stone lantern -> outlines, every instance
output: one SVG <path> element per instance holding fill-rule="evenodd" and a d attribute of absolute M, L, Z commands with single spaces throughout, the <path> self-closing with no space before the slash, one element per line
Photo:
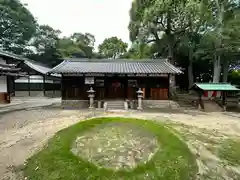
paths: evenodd
<path fill-rule="evenodd" d="M 89 109 L 93 109 L 94 107 L 94 99 L 95 95 L 94 94 L 95 92 L 91 86 L 90 90 L 89 90 L 86 92 L 90 95 L 88 95 L 90 102 Z"/>
<path fill-rule="evenodd" d="M 138 105 L 137 109 L 140 110 L 144 109 L 142 107 L 143 91 L 142 91 L 140 87 L 139 90 L 137 92 L 138 101 Z"/>

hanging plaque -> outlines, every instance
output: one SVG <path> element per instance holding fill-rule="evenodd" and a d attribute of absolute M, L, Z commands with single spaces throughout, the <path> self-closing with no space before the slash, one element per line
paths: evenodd
<path fill-rule="evenodd" d="M 85 77 L 85 84 L 90 84 L 90 85 L 94 84 L 94 77 Z"/>

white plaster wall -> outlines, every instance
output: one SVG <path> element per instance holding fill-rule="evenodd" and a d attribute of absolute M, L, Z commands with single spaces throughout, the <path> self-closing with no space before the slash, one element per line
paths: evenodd
<path fill-rule="evenodd" d="M 0 63 L 2 64 L 6 64 L 6 61 L 1 58 L 0 59 Z"/>
<path fill-rule="evenodd" d="M 7 92 L 7 77 L 5 76 L 0 76 L 0 92 Z M 6 64 L 6 61 L 0 58 L 0 63 L 2 64 Z"/>
<path fill-rule="evenodd" d="M 30 80 L 28 80 L 28 77 L 20 77 L 20 78 L 15 80 L 15 83 L 29 83 L 27 82 L 34 83 L 43 83 L 44 81 L 43 82 L 43 77 L 38 75 L 32 75 L 31 77 L 30 75 Z M 53 84 L 54 83 L 53 80 L 45 80 L 45 83 Z"/>
<path fill-rule="evenodd" d="M 7 77 L 5 76 L 0 76 L 0 92 L 7 92 Z"/>

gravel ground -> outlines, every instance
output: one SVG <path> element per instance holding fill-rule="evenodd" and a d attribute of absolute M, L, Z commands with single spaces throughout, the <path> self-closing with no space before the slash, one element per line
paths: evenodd
<path fill-rule="evenodd" d="M 90 117 L 93 115 L 88 111 L 67 110 L 57 109 L 53 109 L 45 109 L 18 111 L 0 115 L 0 179 L 4 179 L 19 180 L 18 173 L 15 173 L 19 166 L 23 165 L 25 160 L 32 155 L 44 145 L 50 137 L 52 137 L 56 132 L 73 124 L 84 118 Z M 201 128 L 215 132 L 216 131 L 228 136 L 235 137 L 240 137 L 240 114 L 234 113 L 206 113 L 190 111 L 183 113 L 143 113 L 138 112 L 114 113 L 106 114 L 103 116 L 119 116 L 130 117 L 154 120 L 165 120 L 171 122 L 180 123 L 195 128 L 193 127 Z"/>
<path fill-rule="evenodd" d="M 65 110 L 59 109 L 39 109 L 37 110 L 19 111 L 6 114 L 0 116 L 0 179 L 21 179 L 15 171 L 19 166 L 23 165 L 25 160 L 32 155 L 44 145 L 50 137 L 52 137 L 56 132 L 73 124 L 84 118 L 90 115 L 88 111 Z"/>

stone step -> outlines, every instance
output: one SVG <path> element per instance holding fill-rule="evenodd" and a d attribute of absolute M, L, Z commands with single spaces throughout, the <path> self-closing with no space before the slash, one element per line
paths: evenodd
<path fill-rule="evenodd" d="M 107 101 L 107 109 L 124 109 L 124 101 Z"/>

